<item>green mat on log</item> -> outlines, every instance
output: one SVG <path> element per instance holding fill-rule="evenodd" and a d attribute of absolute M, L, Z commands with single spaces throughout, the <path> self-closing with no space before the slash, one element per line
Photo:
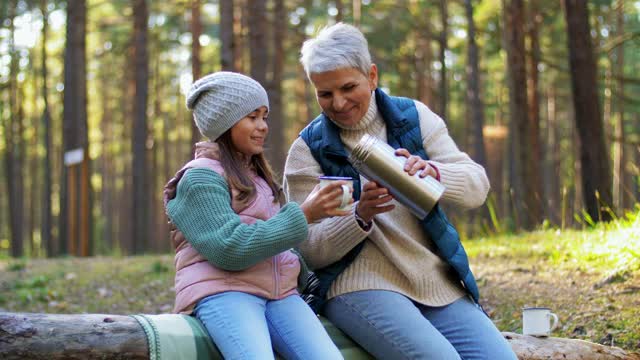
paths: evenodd
<path fill-rule="evenodd" d="M 147 337 L 149 348 L 149 360 L 215 360 L 223 358 L 216 346 L 211 340 L 201 322 L 194 317 L 185 315 L 169 314 L 152 315 L 143 314 L 139 315 L 132 315 L 141 325 Z M 349 360 L 374 359 L 367 352 L 362 349 L 352 340 L 327 320 L 321 317 L 322 322 L 329 335 L 340 350 L 345 359 Z"/>

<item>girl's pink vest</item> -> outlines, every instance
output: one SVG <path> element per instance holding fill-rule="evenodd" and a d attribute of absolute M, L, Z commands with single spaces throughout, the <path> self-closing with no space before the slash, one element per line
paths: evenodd
<path fill-rule="evenodd" d="M 297 293 L 297 278 L 300 271 L 300 264 L 297 256 L 290 251 L 286 251 L 242 271 L 226 271 L 213 266 L 192 247 L 175 225 L 171 224 L 171 239 L 176 252 L 174 264 L 176 269 L 175 282 L 176 299 L 173 312 L 190 314 L 199 300 L 207 296 L 228 291 L 238 291 L 248 293 L 269 299 L 280 299 Z M 274 199 L 271 189 L 264 179 L 254 174 L 254 182 L 256 186 L 256 197 L 249 205 L 241 209 L 237 202 L 232 201 L 232 207 L 240 217 L 242 222 L 249 225 L 259 220 L 267 220 L 278 212 L 280 206 Z M 165 187 L 165 202 L 174 198 L 178 182 L 189 168 L 207 168 L 223 175 L 222 165 L 216 159 L 201 157 L 187 163 Z"/>

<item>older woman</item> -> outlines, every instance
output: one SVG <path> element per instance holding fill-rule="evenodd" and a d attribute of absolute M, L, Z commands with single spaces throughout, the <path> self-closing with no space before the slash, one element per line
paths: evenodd
<path fill-rule="evenodd" d="M 290 148 L 284 174 L 284 187 L 289 199 L 301 203 L 313 189 L 320 175 L 350 176 L 355 178 L 353 215 L 328 218 L 310 225 L 308 241 L 301 245 L 300 250 L 319 278 L 313 303 L 336 325 L 378 359 L 515 359 L 514 353 L 491 321 L 478 305 L 478 290 L 457 233 L 440 208 L 436 208 L 424 219 L 418 219 L 404 206 L 395 201 L 387 189 L 361 177 L 347 160 L 348 154 L 362 136 L 369 133 L 397 148 L 396 154 L 409 158 L 404 169 L 411 175 L 433 176 L 447 188 L 441 201 L 466 209 L 480 206 L 485 200 L 489 185 L 484 169 L 456 147 L 442 119 L 419 101 L 389 96 L 377 88 L 378 70 L 371 60 L 366 39 L 357 28 L 340 23 L 324 29 L 314 38 L 306 41 L 302 48 L 301 62 L 316 91 L 317 101 L 324 112 L 305 128 Z"/>

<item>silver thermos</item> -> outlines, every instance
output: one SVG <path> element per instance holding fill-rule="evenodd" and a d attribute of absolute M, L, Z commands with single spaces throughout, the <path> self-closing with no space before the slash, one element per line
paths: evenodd
<path fill-rule="evenodd" d="M 366 133 L 359 141 L 350 154 L 349 161 L 362 175 L 370 181 L 374 181 L 387 188 L 395 199 L 405 206 L 416 216 L 420 219 L 425 218 L 444 193 L 445 187 L 431 176 L 419 177 L 420 171 L 413 176 L 404 171 L 404 166 L 407 158 L 395 155 L 395 151 L 390 145 Z"/>

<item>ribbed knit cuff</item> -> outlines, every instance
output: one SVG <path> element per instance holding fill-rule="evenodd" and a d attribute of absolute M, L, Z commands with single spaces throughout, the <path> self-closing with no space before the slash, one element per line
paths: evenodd
<path fill-rule="evenodd" d="M 357 207 L 357 202 L 353 204 L 352 214 L 344 216 L 331 218 L 336 220 L 333 227 L 324 226 L 324 231 L 328 236 L 337 240 L 335 244 L 340 253 L 346 254 L 349 251 L 368 236 L 371 232 L 373 225 L 368 230 L 364 230 L 358 223 L 355 216 L 355 210 Z"/>
<path fill-rule="evenodd" d="M 468 187 L 467 179 L 460 176 L 461 169 L 456 169 L 456 165 L 446 164 L 433 161 L 430 161 L 438 170 L 440 178 L 438 180 L 445 186 L 446 190 L 443 196 L 446 199 L 454 202 L 459 203 L 460 199 L 464 197 L 465 191 Z"/>

